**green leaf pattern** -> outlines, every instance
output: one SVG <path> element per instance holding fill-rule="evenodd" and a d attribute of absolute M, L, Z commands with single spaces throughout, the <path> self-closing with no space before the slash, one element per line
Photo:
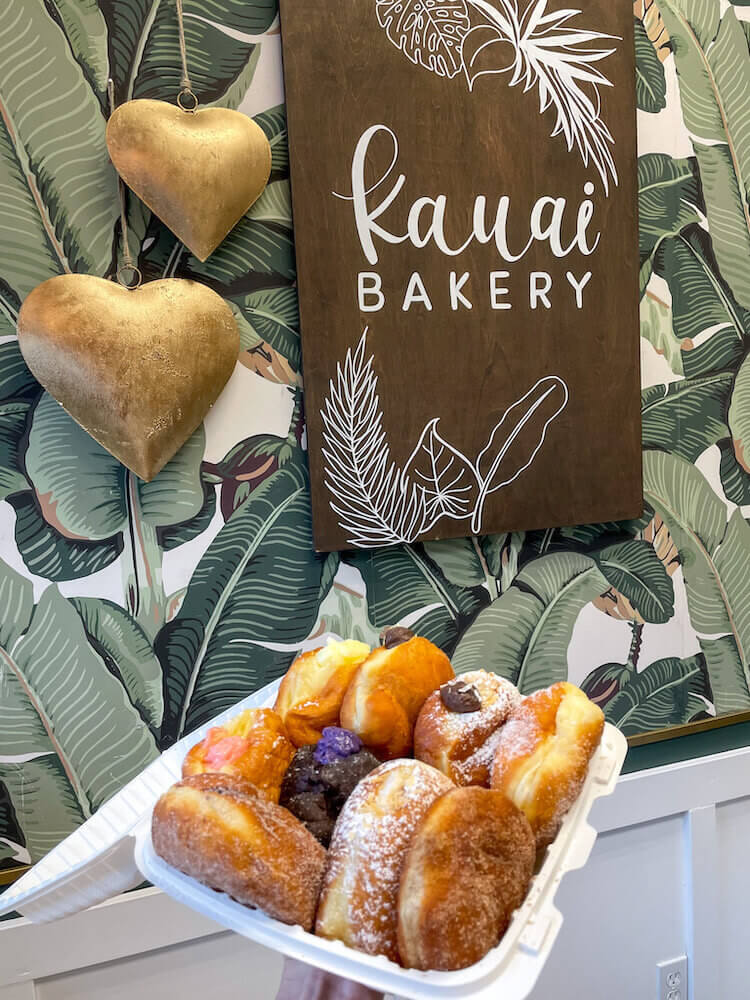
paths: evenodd
<path fill-rule="evenodd" d="M 116 179 L 105 151 L 106 78 L 113 77 L 118 102 L 138 96 L 172 101 L 181 83 L 174 3 L 164 0 L 0 0 L 0 588 L 0 869 L 19 856 L 41 857 L 165 747 L 239 698 L 283 673 L 297 652 L 333 636 L 352 636 L 374 644 L 387 624 L 406 624 L 445 648 L 459 673 L 483 667 L 509 677 L 526 693 L 566 678 L 583 685 L 627 736 L 750 708 L 750 527 L 743 516 L 750 504 L 750 211 L 750 9 L 713 0 L 656 0 L 672 41 L 658 56 L 640 20 L 635 21 L 637 104 L 645 125 L 651 116 L 664 143 L 643 153 L 638 162 L 645 514 L 637 521 L 496 535 L 320 557 L 312 549 L 301 399 L 288 399 L 301 374 L 285 108 L 275 104 L 255 116 L 272 144 L 272 180 L 263 196 L 206 263 L 201 263 L 132 195 L 126 199 L 131 247 L 147 280 L 176 275 L 206 282 L 228 301 L 242 330 L 242 351 L 268 357 L 279 412 L 293 417 L 287 429 L 272 410 L 245 410 L 219 431 L 212 417 L 152 484 L 140 484 L 96 445 L 40 388 L 25 367 L 15 337 L 15 319 L 23 299 L 41 280 L 70 270 L 112 276 L 122 254 Z M 260 52 L 277 27 L 276 0 L 186 0 L 185 27 L 192 82 L 203 105 L 256 108 L 270 89 L 257 71 L 280 72 Z M 710 481 L 701 470 L 712 463 L 720 475 Z M 254 379 L 265 375 L 246 355 Z M 667 85 L 677 72 L 678 96 Z"/>

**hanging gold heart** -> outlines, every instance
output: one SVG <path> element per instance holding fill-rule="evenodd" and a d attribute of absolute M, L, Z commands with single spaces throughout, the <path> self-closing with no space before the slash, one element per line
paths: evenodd
<path fill-rule="evenodd" d="M 219 295 L 199 283 L 181 279 L 160 279 L 133 290 L 95 276 L 72 274 L 54 277 L 37 286 L 25 299 L 18 317 L 19 346 L 29 368 L 40 383 L 95 440 L 143 480 L 150 481 L 198 427 L 230 377 L 239 353 L 239 332 L 231 310 Z"/>
<path fill-rule="evenodd" d="M 135 193 L 201 261 L 205 261 L 262 193 L 270 176 L 271 148 L 265 133 L 251 118 L 239 112 L 220 108 L 209 108 L 188 112 L 162 101 L 140 99 L 123 103 L 111 114 L 106 131 L 106 141 L 113 164 L 125 182 Z"/>

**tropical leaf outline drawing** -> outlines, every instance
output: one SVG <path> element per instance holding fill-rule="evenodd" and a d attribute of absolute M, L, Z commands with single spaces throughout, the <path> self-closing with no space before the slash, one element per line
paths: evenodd
<path fill-rule="evenodd" d="M 423 490 L 427 515 L 431 524 L 443 516 L 460 521 L 470 515 L 475 506 L 480 486 L 475 469 L 465 456 L 442 437 L 438 430 L 439 418 L 433 418 L 425 427 L 417 445 L 408 460 L 404 472 L 412 478 L 418 479 Z"/>
<path fill-rule="evenodd" d="M 616 52 L 616 47 L 605 43 L 622 41 L 619 37 L 583 28 L 571 23 L 582 11 L 574 9 L 548 10 L 548 0 L 530 0 L 522 12 L 516 0 L 376 0 L 376 14 L 390 41 L 413 62 L 443 77 L 454 78 L 462 69 L 470 92 L 479 77 L 489 74 L 508 74 L 508 86 L 522 85 L 524 92 L 538 90 L 540 115 L 551 109 L 557 114 L 551 138 L 564 135 L 569 153 L 577 148 L 586 167 L 591 164 L 599 174 L 608 195 L 610 179 L 617 185 L 618 176 L 611 150 L 615 140 L 601 115 L 600 87 L 612 86 L 610 80 L 594 65 Z"/>
<path fill-rule="evenodd" d="M 412 542 L 432 528 L 443 516 L 457 521 L 470 519 L 472 532 L 480 534 L 486 497 L 516 480 L 531 465 L 545 441 L 548 428 L 566 407 L 570 391 L 559 376 L 546 376 L 505 410 L 473 463 L 438 432 L 439 417 L 430 419 L 402 469 L 392 458 L 383 422 L 373 356 L 366 357 L 367 327 L 356 347 L 348 350 L 343 364 L 339 363 L 322 409 L 325 483 L 332 496 L 330 504 L 349 543 L 361 549 Z M 540 416 L 545 419 L 541 428 L 532 421 Z"/>
<path fill-rule="evenodd" d="M 410 61 L 434 72 L 439 76 L 451 78 L 460 73 L 463 67 L 461 52 L 462 41 L 471 26 L 466 0 L 376 0 L 376 11 L 379 24 L 383 27 L 390 41 L 405 54 Z"/>
<path fill-rule="evenodd" d="M 538 381 L 527 393 L 507 408 L 494 428 L 485 447 L 477 458 L 476 471 L 480 484 L 480 494 L 473 514 L 472 531 L 480 534 L 485 503 L 488 496 L 515 481 L 533 462 L 545 442 L 548 428 L 566 407 L 569 399 L 569 391 L 565 382 L 558 376 L 546 376 Z M 535 431 L 533 419 L 541 414 L 545 418 L 540 432 Z M 523 432 L 531 433 L 531 448 Z"/>

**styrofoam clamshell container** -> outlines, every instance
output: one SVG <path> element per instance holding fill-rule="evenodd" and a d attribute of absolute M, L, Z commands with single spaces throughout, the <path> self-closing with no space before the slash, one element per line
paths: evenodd
<path fill-rule="evenodd" d="M 516 913 L 500 944 L 474 966 L 457 972 L 420 972 L 402 968 L 382 957 L 367 956 L 335 941 L 328 941 L 265 916 L 175 870 L 156 855 L 151 839 L 151 814 L 157 798 L 179 779 L 184 755 L 212 726 L 219 725 L 244 708 L 272 706 L 280 682 L 276 681 L 252 695 L 174 745 L 0 897 L 0 915 L 16 910 L 35 922 L 48 921 L 78 912 L 136 886 L 146 879 L 178 901 L 231 930 L 283 954 L 382 991 L 413 1000 L 425 998 L 461 998 L 523 1000 L 529 995 L 552 949 L 564 918 L 553 902 L 563 875 L 586 864 L 597 835 L 587 820 L 595 799 L 613 793 L 628 746 L 622 733 L 607 723 L 600 747 L 591 762 L 583 790 L 566 817 L 555 842 L 550 846 L 525 901 Z"/>

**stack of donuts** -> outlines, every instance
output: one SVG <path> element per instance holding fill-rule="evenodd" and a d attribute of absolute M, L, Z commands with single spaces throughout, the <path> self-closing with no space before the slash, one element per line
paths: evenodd
<path fill-rule="evenodd" d="M 474 964 L 500 942 L 513 914 L 526 897 L 537 864 L 581 790 L 605 725 L 602 713 L 578 688 L 563 682 L 524 698 L 507 679 L 481 670 L 455 677 L 448 657 L 428 640 L 399 627 L 384 630 L 379 649 L 348 639 L 299 656 L 281 682 L 274 709 L 248 709 L 223 726 L 213 728 L 185 757 L 182 779 L 158 800 L 151 825 L 155 850 L 168 863 L 205 884 L 276 919 L 413 969 L 454 971 Z"/>

